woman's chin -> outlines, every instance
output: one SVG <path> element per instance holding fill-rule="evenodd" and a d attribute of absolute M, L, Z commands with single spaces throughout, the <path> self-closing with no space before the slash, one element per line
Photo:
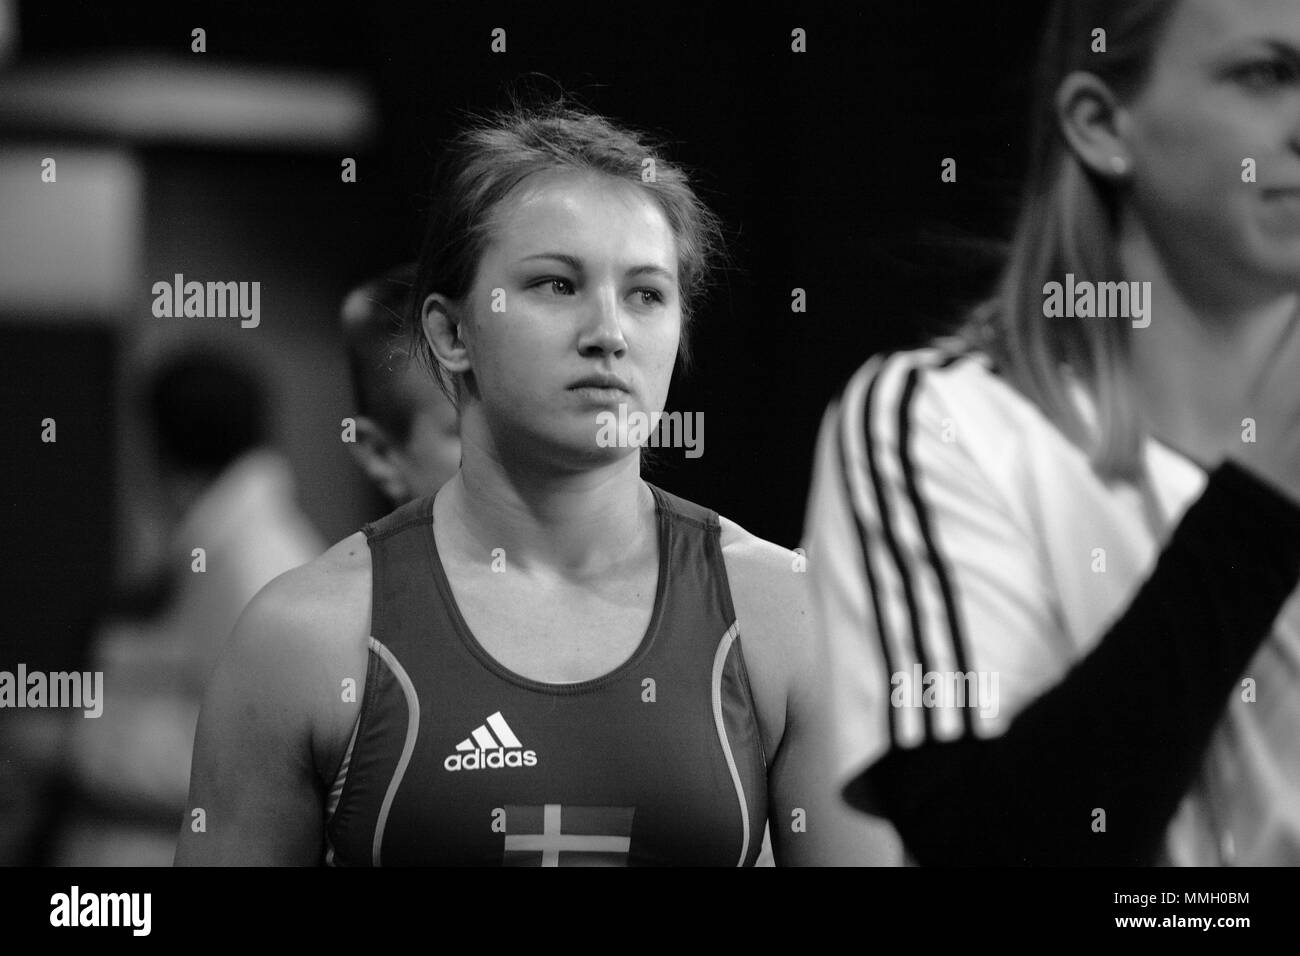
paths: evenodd
<path fill-rule="evenodd" d="M 540 436 L 535 447 L 544 448 L 543 455 L 564 470 L 585 471 L 614 464 L 638 453 L 638 448 L 617 444 L 603 443 L 591 432 L 578 428 L 565 433 Z"/>
<path fill-rule="evenodd" d="M 604 446 L 589 439 L 586 443 L 574 449 L 574 461 L 584 463 L 590 467 L 598 467 L 616 463 L 638 454 L 638 449 L 634 447 Z"/>

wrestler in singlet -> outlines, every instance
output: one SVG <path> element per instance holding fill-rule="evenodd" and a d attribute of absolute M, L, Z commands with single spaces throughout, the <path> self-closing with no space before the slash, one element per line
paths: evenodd
<path fill-rule="evenodd" d="M 662 149 L 603 118 L 559 103 L 508 111 L 471 125 L 445 147 L 405 326 L 410 346 L 458 406 L 461 466 L 448 482 L 268 585 L 243 614 L 208 688 L 196 736 L 189 805 L 203 829 L 183 828 L 176 858 L 180 864 L 752 864 L 761 857 L 766 829 L 776 864 L 859 863 L 881 858 L 879 837 L 851 815 L 832 785 L 821 651 L 812 624 L 803 556 L 757 537 L 726 518 L 645 484 L 642 430 L 608 423 L 661 415 L 718 236 L 710 213 Z M 655 156 L 655 177 L 642 178 L 649 156 Z"/>
<path fill-rule="evenodd" d="M 649 626 L 632 656 L 609 673 L 581 683 L 549 684 L 517 675 L 490 656 L 464 622 L 443 567 L 433 533 L 433 496 L 415 501 L 364 528 L 373 566 L 372 624 L 366 680 L 357 725 L 328 800 L 326 863 L 336 865 L 752 865 L 759 854 L 767 811 L 766 766 L 721 549 L 717 514 L 652 486 L 657 514 L 659 581 Z"/>

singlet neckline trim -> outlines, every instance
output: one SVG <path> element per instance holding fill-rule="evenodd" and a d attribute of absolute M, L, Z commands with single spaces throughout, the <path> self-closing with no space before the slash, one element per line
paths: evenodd
<path fill-rule="evenodd" d="M 670 510 L 659 489 L 649 482 L 643 482 L 651 491 L 655 502 L 658 548 L 658 566 L 656 588 L 650 621 L 637 647 L 627 659 L 603 675 L 583 681 L 571 683 L 552 683 L 529 678 L 508 668 L 489 653 L 476 638 L 464 617 L 454 595 L 435 541 L 433 513 L 436 494 L 428 499 L 424 535 L 427 555 L 435 581 L 461 643 L 488 671 L 504 681 L 534 692 L 562 696 L 570 696 L 599 690 L 620 680 L 647 656 L 656 642 L 664 613 L 668 584 L 671 533 Z"/>

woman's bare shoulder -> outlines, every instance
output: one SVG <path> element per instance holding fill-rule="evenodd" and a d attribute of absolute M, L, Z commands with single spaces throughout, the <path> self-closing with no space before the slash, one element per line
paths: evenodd
<path fill-rule="evenodd" d="M 239 630 L 272 635 L 296 645 L 304 643 L 326 650 L 321 645 L 362 642 L 368 630 L 371 596 L 371 560 L 364 534 L 358 532 L 335 544 L 317 558 L 274 579 L 253 598 L 241 619 Z"/>
<path fill-rule="evenodd" d="M 806 589 L 806 562 L 802 554 L 756 536 L 729 519 L 720 516 L 721 532 L 720 541 L 735 599 L 737 590 L 744 592 L 745 597 L 752 597 L 760 607 L 767 606 L 775 609 L 788 606 L 792 600 L 799 603 L 801 607 L 789 609 L 794 611 L 803 610 L 802 598 Z"/>
<path fill-rule="evenodd" d="M 354 725 L 365 683 L 371 608 L 371 571 L 369 550 L 363 534 L 357 533 L 339 542 L 313 561 L 278 576 L 256 595 L 245 610 L 224 652 L 213 690 L 228 698 L 222 706 L 243 705 L 266 712 L 267 731 L 294 737 L 310 749 L 319 774 L 325 775 L 338 762 Z"/>

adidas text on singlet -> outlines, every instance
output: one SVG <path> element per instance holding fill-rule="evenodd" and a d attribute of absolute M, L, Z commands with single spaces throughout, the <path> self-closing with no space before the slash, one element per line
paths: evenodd
<path fill-rule="evenodd" d="M 372 557 L 373 599 L 366 682 L 356 729 L 335 780 L 326 813 L 327 865 L 753 865 L 760 852 L 767 812 L 766 765 L 719 539 L 717 514 L 651 486 L 656 504 L 659 550 L 659 578 L 650 625 L 630 659 L 602 677 L 574 684 L 548 684 L 516 675 L 491 658 L 470 632 L 452 595 L 433 536 L 433 496 L 412 502 L 364 528 Z"/>

